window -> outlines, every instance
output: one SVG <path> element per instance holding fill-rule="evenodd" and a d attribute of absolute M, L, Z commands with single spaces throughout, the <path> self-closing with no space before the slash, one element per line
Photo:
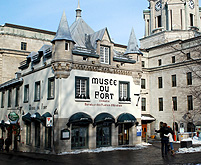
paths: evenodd
<path fill-rule="evenodd" d="M 159 16 L 157 17 L 158 23 L 158 27 L 162 27 L 161 16 Z"/>
<path fill-rule="evenodd" d="M 172 75 L 172 87 L 176 87 L 177 86 L 176 79 L 176 75 Z"/>
<path fill-rule="evenodd" d="M 21 42 L 21 50 L 26 50 L 27 48 L 27 43 L 23 42 Z"/>
<path fill-rule="evenodd" d="M 10 90 L 12 89 L 8 90 L 8 107 L 11 107 L 11 101 L 12 95 L 11 97 L 12 93 L 12 90 Z"/>
<path fill-rule="evenodd" d="M 162 77 L 158 77 L 158 88 L 163 88 Z"/>
<path fill-rule="evenodd" d="M 31 144 L 31 124 L 32 123 L 28 122 L 26 124 L 26 144 L 29 145 Z"/>
<path fill-rule="evenodd" d="M 145 61 L 142 61 L 142 67 L 145 67 Z"/>
<path fill-rule="evenodd" d="M 162 60 L 160 58 L 158 61 L 158 66 L 161 66 L 162 64 Z"/>
<path fill-rule="evenodd" d="M 35 96 L 34 101 L 40 101 L 40 81 L 36 82 L 35 83 Z"/>
<path fill-rule="evenodd" d="M 2 92 L 1 103 L 1 108 L 4 108 L 4 102 L 5 92 Z"/>
<path fill-rule="evenodd" d="M 89 78 L 83 77 L 75 77 L 75 98 L 82 99 L 90 99 L 89 96 Z"/>
<path fill-rule="evenodd" d="M 15 101 L 15 105 L 16 107 L 19 106 L 19 90 L 20 92 L 19 88 L 20 90 L 19 86 L 17 89 L 16 87 L 16 94 Z"/>
<path fill-rule="evenodd" d="M 68 52 L 69 48 L 69 43 L 67 42 L 65 42 L 65 50 L 67 50 Z"/>
<path fill-rule="evenodd" d="M 192 72 L 188 72 L 187 75 L 187 85 L 192 85 Z"/>
<path fill-rule="evenodd" d="M 40 147 L 40 123 L 39 122 L 35 122 L 35 147 Z"/>
<path fill-rule="evenodd" d="M 119 84 L 119 101 L 131 101 L 130 94 L 130 84 L 131 83 L 127 82 L 120 81 Z"/>
<path fill-rule="evenodd" d="M 177 97 L 172 97 L 173 107 L 174 111 L 177 111 Z"/>
<path fill-rule="evenodd" d="M 146 89 L 145 79 L 141 79 L 141 89 Z"/>
<path fill-rule="evenodd" d="M 142 98 L 141 103 L 141 109 L 142 111 L 146 111 L 146 98 Z"/>
<path fill-rule="evenodd" d="M 26 104 L 29 100 L 29 85 L 25 85 L 24 88 L 24 101 Z"/>
<path fill-rule="evenodd" d="M 194 21 L 193 14 L 190 14 L 190 26 L 194 26 Z"/>
<path fill-rule="evenodd" d="M 175 63 L 175 56 L 172 56 L 172 63 Z"/>
<path fill-rule="evenodd" d="M 48 99 L 54 99 L 55 89 L 55 81 L 54 77 L 52 78 L 48 78 Z"/>
<path fill-rule="evenodd" d="M 190 61 L 191 57 L 190 53 L 187 53 L 186 55 L 188 61 L 189 59 Z"/>
<path fill-rule="evenodd" d="M 159 111 L 163 111 L 163 98 L 159 98 Z"/>
<path fill-rule="evenodd" d="M 192 95 L 191 95 L 187 96 L 188 111 L 189 110 L 193 110 L 193 99 Z"/>
<path fill-rule="evenodd" d="M 100 49 L 100 62 L 105 64 L 109 64 L 110 60 L 109 57 L 110 59 L 109 53 L 109 49 L 110 51 L 109 47 L 107 47 L 101 46 Z"/>

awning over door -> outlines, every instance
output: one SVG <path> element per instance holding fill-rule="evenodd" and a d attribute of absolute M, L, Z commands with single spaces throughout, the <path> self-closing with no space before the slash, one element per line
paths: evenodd
<path fill-rule="evenodd" d="M 132 114 L 128 113 L 122 113 L 124 114 L 120 114 L 117 120 L 117 124 L 129 124 L 134 125 L 137 120 L 136 119 Z"/>
<path fill-rule="evenodd" d="M 93 123 L 92 119 L 88 114 L 81 112 L 77 112 L 79 113 L 76 113 L 69 118 L 69 123 L 68 121 L 67 125 L 70 126 L 70 124 L 82 125 L 86 125 L 92 123 Z"/>
<path fill-rule="evenodd" d="M 42 118 L 40 114 L 38 112 L 34 113 L 32 116 L 31 114 L 31 119 L 34 121 L 41 122 Z"/>
<path fill-rule="evenodd" d="M 31 122 L 31 114 L 30 113 L 26 113 L 26 114 L 22 116 L 22 120 L 26 122 Z"/>
<path fill-rule="evenodd" d="M 152 115 L 148 114 L 143 114 L 142 113 L 141 118 L 143 124 L 150 123 L 156 120 Z"/>
<path fill-rule="evenodd" d="M 102 123 L 100 124 L 105 123 L 110 124 L 111 123 L 115 123 L 115 119 L 114 118 L 111 114 L 107 113 L 101 113 L 95 117 L 94 122 L 94 126 L 97 126 L 95 125 Z"/>

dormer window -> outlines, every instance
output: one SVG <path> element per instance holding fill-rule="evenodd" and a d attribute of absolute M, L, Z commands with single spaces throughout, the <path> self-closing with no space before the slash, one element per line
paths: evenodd
<path fill-rule="evenodd" d="M 68 52 L 69 48 L 69 43 L 67 42 L 65 42 L 65 50 L 67 50 Z"/>
<path fill-rule="evenodd" d="M 110 58 L 110 54 L 109 56 L 110 52 L 109 54 L 110 50 L 109 52 L 110 48 L 109 47 L 101 46 L 100 49 L 100 62 L 104 64 L 109 64 L 110 60 L 109 61 Z"/>

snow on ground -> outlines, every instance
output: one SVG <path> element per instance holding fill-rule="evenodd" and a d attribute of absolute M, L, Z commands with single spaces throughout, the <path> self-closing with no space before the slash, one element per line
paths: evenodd
<path fill-rule="evenodd" d="M 75 151 L 67 152 L 63 152 L 58 155 L 74 154 L 87 153 L 94 153 L 107 152 L 111 151 L 124 150 L 138 150 L 146 148 L 148 148 L 146 147 L 152 144 L 146 143 L 143 142 L 143 143 L 135 145 L 136 146 L 130 146 L 114 147 L 104 147 L 93 149 L 76 150 Z"/>

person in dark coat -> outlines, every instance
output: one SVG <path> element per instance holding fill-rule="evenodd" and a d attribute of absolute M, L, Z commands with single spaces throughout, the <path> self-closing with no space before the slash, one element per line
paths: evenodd
<path fill-rule="evenodd" d="M 160 133 L 161 139 L 161 151 L 163 158 L 165 153 L 166 156 L 168 151 L 168 146 L 169 138 L 165 136 L 164 135 L 164 134 L 168 134 L 170 132 L 169 128 L 168 128 L 166 123 L 163 123 L 163 127 L 160 128 L 160 130 L 155 130 L 155 132 Z"/>
<path fill-rule="evenodd" d="M 5 149 L 8 153 L 9 152 L 9 148 L 12 143 L 11 139 L 8 137 L 7 137 L 5 141 Z"/>
<path fill-rule="evenodd" d="M 3 136 L 2 138 L 1 136 L 0 143 L 0 151 L 3 150 L 4 142 Z"/>

